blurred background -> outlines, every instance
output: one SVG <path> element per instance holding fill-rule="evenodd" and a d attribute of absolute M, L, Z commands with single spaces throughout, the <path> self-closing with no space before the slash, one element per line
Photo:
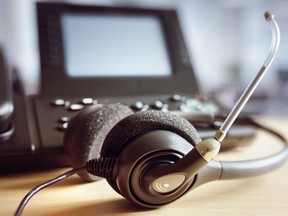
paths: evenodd
<path fill-rule="evenodd" d="M 172 8 L 176 9 L 191 58 L 196 75 L 206 93 L 214 95 L 226 105 L 231 106 L 235 100 L 261 67 L 269 51 L 271 40 L 271 32 L 263 17 L 264 12 L 268 10 L 275 15 L 281 31 L 281 40 L 280 47 L 275 60 L 270 69 L 246 107 L 245 111 L 253 114 L 288 115 L 288 0 L 282 0 L 164 0 L 72 0 L 65 2 L 105 5 L 119 5 L 158 8 Z M 0 0 L 0 43 L 8 54 L 10 62 L 23 76 L 28 94 L 37 94 L 39 79 L 39 60 L 36 21 L 35 0 Z"/>

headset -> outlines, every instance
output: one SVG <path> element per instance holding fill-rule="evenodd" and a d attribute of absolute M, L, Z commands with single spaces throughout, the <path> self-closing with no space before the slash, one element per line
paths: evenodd
<path fill-rule="evenodd" d="M 271 171 L 283 164 L 288 157 L 288 142 L 283 136 L 248 117 L 239 117 L 239 114 L 273 61 L 280 42 L 280 30 L 271 12 L 266 12 L 264 16 L 272 31 L 272 41 L 270 51 L 263 65 L 227 117 L 222 119 L 223 123 L 213 138 L 209 138 L 202 141 L 193 125 L 183 118 L 167 112 L 149 110 L 134 113 L 131 109 L 122 104 L 94 105 L 79 112 L 70 122 L 64 138 L 64 146 L 70 158 L 73 169 L 55 178 L 32 189 L 24 198 L 16 211 L 15 215 L 21 215 L 26 204 L 35 193 L 68 177 L 77 173 L 87 181 L 93 181 L 105 178 L 114 190 L 133 203 L 149 208 L 156 208 L 172 202 L 191 190 L 205 183 L 218 180 L 243 178 L 260 175 Z M 285 147 L 279 152 L 273 155 L 258 159 L 243 161 L 221 161 L 213 160 L 220 150 L 221 143 L 234 122 L 238 124 L 249 124 L 273 134 L 283 141 Z"/>

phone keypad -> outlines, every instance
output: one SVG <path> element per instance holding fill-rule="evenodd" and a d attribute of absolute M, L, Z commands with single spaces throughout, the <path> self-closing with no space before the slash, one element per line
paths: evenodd
<path fill-rule="evenodd" d="M 148 110 L 159 110 L 165 112 L 169 112 L 182 113 L 191 112 L 195 114 L 205 112 L 221 112 L 220 108 L 213 102 L 199 99 L 189 96 L 176 94 L 169 96 L 165 95 L 159 96 L 153 96 L 141 97 L 139 101 L 139 97 L 115 98 L 94 98 L 90 97 L 76 98 L 57 98 L 53 100 L 49 99 L 39 99 L 35 98 L 34 102 L 35 102 L 36 111 L 39 124 L 39 129 L 41 136 L 43 148 L 57 148 L 62 146 L 64 132 L 65 132 L 69 124 L 70 119 L 76 115 L 81 110 L 88 106 L 95 104 L 106 104 L 121 103 L 130 107 L 134 112 L 138 112 Z"/>
<path fill-rule="evenodd" d="M 216 104 L 212 103 L 204 102 L 200 99 L 183 96 L 184 95 L 175 94 L 169 97 L 166 97 L 166 99 L 158 100 L 142 101 L 136 100 L 136 102 L 132 102 L 124 103 L 136 112 L 148 110 L 157 110 L 165 112 L 173 111 L 188 112 L 193 112 L 197 113 L 202 112 L 218 112 L 219 108 Z M 76 113 L 84 108 L 84 107 L 98 103 L 98 100 L 88 97 L 89 98 L 84 98 L 77 100 L 73 100 L 55 99 L 51 104 L 55 107 L 64 107 L 68 112 L 70 117 L 66 116 L 61 116 L 58 120 L 58 125 L 57 127 L 58 131 L 65 131 L 68 126 L 69 121 L 71 117 L 71 113 Z M 112 104 L 115 101 L 111 101 Z"/>

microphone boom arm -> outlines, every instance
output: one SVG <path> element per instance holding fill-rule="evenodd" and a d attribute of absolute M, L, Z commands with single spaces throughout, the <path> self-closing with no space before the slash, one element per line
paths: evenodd
<path fill-rule="evenodd" d="M 280 32 L 279 27 L 277 23 L 274 18 L 274 15 L 269 12 L 265 12 L 264 16 L 266 20 L 269 24 L 272 32 L 272 38 L 271 47 L 268 55 L 263 65 L 259 71 L 251 82 L 242 94 L 241 96 L 227 117 L 220 128 L 216 133 L 214 137 L 214 138 L 220 142 L 222 142 L 226 135 L 228 131 L 234 122 L 253 93 L 261 80 L 272 63 L 276 55 L 276 53 L 278 49 L 280 41 Z"/>

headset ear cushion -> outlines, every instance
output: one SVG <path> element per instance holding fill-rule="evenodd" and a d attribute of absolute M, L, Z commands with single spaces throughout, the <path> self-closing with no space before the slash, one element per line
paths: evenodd
<path fill-rule="evenodd" d="M 150 111 L 146 111 L 135 113 L 126 117 L 115 125 L 108 134 L 103 144 L 101 152 L 101 157 L 118 157 L 127 142 L 138 135 L 149 131 L 156 130 L 165 130 L 173 132 L 177 134 L 185 139 L 194 146 L 202 141 L 196 130 L 188 121 L 178 116 L 174 115 L 170 113 L 165 113 L 161 111 L 156 111 L 152 110 Z M 115 190 L 119 192 L 116 182 L 113 180 L 108 180 L 108 182 Z"/>
<path fill-rule="evenodd" d="M 97 158 L 99 157 L 103 142 L 108 133 L 114 125 L 122 119 L 129 115 L 133 114 L 133 111 L 129 107 L 119 104 L 111 104 L 107 105 L 94 105 L 86 108 L 81 111 L 73 118 L 69 122 L 68 127 L 65 133 L 64 140 L 64 148 L 70 159 L 71 164 L 73 168 L 79 168 L 85 166 L 86 162 L 91 159 Z M 92 175 L 85 172 L 78 174 L 83 178 L 88 181 L 94 181 L 100 178 Z"/>

